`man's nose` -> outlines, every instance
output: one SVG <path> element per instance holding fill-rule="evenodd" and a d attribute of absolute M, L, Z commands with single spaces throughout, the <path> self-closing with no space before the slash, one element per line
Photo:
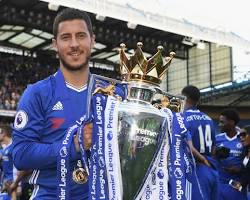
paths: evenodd
<path fill-rule="evenodd" d="M 71 47 L 75 47 L 79 46 L 79 42 L 76 37 L 72 37 L 70 45 Z"/>

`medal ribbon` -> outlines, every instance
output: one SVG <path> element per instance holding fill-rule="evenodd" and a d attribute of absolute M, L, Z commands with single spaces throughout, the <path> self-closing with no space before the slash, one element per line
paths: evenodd
<path fill-rule="evenodd" d="M 104 112 L 106 104 L 107 98 L 106 96 L 97 93 L 97 94 L 92 97 L 92 101 L 93 123 L 93 128 L 92 145 L 90 161 L 89 180 L 89 199 L 93 200 L 108 199 L 108 189 L 106 173 L 105 154 L 105 142 L 104 137 L 105 127 L 104 123 L 105 121 Z"/>
<path fill-rule="evenodd" d="M 168 144 L 165 140 L 163 144 L 157 159 L 155 163 L 155 165 L 152 169 L 149 176 L 148 177 L 148 183 L 144 189 L 141 198 L 139 194 L 137 198 L 143 200 L 152 199 L 168 199 L 168 178 L 167 161 L 167 157 L 169 149 Z"/>
<path fill-rule="evenodd" d="M 117 200 L 121 200 L 123 195 L 122 186 L 122 177 L 121 173 L 120 160 L 118 142 L 118 111 L 119 101 L 115 98 L 111 96 L 108 96 L 108 98 L 105 111 L 105 154 L 106 168 L 108 185 L 109 195 L 109 199 Z"/>
<path fill-rule="evenodd" d="M 53 87 L 55 87 L 55 96 L 62 101 L 65 106 L 64 108 L 65 116 L 67 116 L 67 121 L 71 123 L 72 127 L 68 128 L 66 132 L 62 142 L 59 148 L 59 154 L 57 160 L 57 199 L 59 200 L 63 199 L 64 200 L 68 200 L 70 199 L 69 195 L 70 185 L 71 172 L 70 165 L 70 150 L 72 143 L 74 134 L 76 133 L 79 126 L 78 124 L 75 124 L 74 120 L 73 115 L 69 115 L 70 111 L 71 103 L 68 92 L 63 75 L 62 71 L 58 70 L 56 74 L 50 77 L 51 78 Z"/>
<path fill-rule="evenodd" d="M 59 151 L 59 154 L 57 162 L 57 199 L 60 200 L 69 200 L 69 186 L 71 174 L 70 173 L 70 146 L 71 146 L 74 134 L 77 132 L 78 126 L 79 125 L 75 124 L 67 130 L 66 134 L 62 142 L 61 147 Z"/>
<path fill-rule="evenodd" d="M 182 113 L 173 113 L 173 119 L 172 134 L 170 142 L 170 156 L 169 171 L 170 177 L 169 175 L 170 183 L 170 191 L 171 200 L 186 200 L 185 194 L 186 182 L 185 170 L 184 151 L 185 146 L 184 135 L 187 130 L 184 124 L 183 118 L 181 114 Z"/>
<path fill-rule="evenodd" d="M 84 171 L 85 169 L 88 175 L 89 175 L 89 160 L 87 154 L 87 153 L 84 148 L 84 139 L 81 137 L 83 137 L 83 133 L 84 127 L 86 124 L 90 122 L 90 119 L 86 119 L 86 116 L 84 116 L 84 118 L 82 122 L 82 125 L 79 127 L 78 132 L 78 142 L 80 147 L 81 157 L 82 162 L 84 169 Z"/>
<path fill-rule="evenodd" d="M 167 169 L 169 146 L 168 141 L 168 137 L 170 118 L 169 120 L 167 115 L 162 126 L 162 132 L 164 132 L 165 138 L 161 144 L 161 148 L 157 156 L 154 166 L 151 171 L 148 177 L 148 183 L 144 189 L 141 198 L 141 200 L 154 199 L 168 199 L 168 167 Z"/>
<path fill-rule="evenodd" d="M 157 199 L 167 199 L 168 191 L 168 186 L 167 188 L 168 182 L 167 161 L 168 148 L 166 134 L 168 129 L 167 128 L 167 118 L 165 118 L 160 131 L 158 140 L 159 148 L 157 149 L 151 165 L 150 164 L 148 172 L 145 176 L 144 182 L 139 193 L 136 198 L 136 200 Z"/>

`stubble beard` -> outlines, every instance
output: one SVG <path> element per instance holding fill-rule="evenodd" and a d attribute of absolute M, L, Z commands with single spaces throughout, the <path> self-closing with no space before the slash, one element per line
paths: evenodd
<path fill-rule="evenodd" d="M 89 63 L 90 57 L 90 55 L 87 56 L 85 62 L 82 63 L 82 64 L 75 66 L 71 65 L 63 59 L 63 57 L 58 54 L 59 58 L 59 59 L 62 64 L 68 71 L 73 71 L 71 72 L 77 71 L 81 71 L 82 69 L 87 67 Z"/>

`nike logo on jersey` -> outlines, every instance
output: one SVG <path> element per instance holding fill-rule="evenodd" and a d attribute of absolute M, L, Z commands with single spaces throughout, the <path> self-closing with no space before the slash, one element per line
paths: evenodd
<path fill-rule="evenodd" d="M 59 101 L 53 106 L 52 110 L 55 110 L 53 111 L 58 110 L 63 110 L 63 106 L 61 102 Z"/>

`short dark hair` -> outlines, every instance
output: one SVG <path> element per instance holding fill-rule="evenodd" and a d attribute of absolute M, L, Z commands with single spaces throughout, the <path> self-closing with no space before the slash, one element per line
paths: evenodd
<path fill-rule="evenodd" d="M 77 19 L 81 19 L 81 20 L 85 21 L 86 24 L 89 32 L 92 37 L 93 33 L 93 32 L 91 20 L 89 16 L 86 12 L 71 8 L 67 8 L 58 13 L 54 20 L 53 27 L 53 32 L 54 38 L 56 38 L 58 33 L 58 27 L 60 23 L 65 21 Z"/>
<path fill-rule="evenodd" d="M 195 86 L 191 85 L 189 85 L 183 88 L 181 93 L 188 98 L 197 103 L 199 101 L 200 97 L 200 93 L 199 89 Z"/>
<path fill-rule="evenodd" d="M 0 125 L 0 130 L 1 134 L 5 133 L 7 136 L 11 138 L 12 135 L 11 130 L 12 130 L 10 126 L 6 125 Z"/>
<path fill-rule="evenodd" d="M 239 120 L 240 122 L 240 118 L 236 110 L 232 109 L 226 109 L 222 111 L 221 114 L 221 115 L 226 117 L 227 119 L 232 120 L 235 122 L 235 125 L 238 124 Z"/>

